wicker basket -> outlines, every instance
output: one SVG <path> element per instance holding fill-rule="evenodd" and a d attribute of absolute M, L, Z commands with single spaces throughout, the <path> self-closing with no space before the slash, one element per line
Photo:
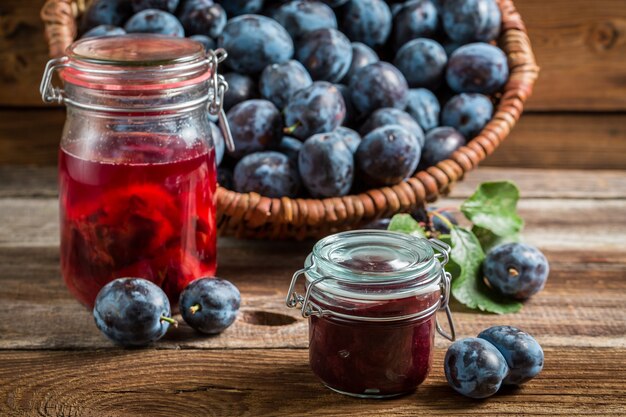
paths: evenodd
<path fill-rule="evenodd" d="M 507 55 L 510 69 L 510 78 L 502 92 L 493 118 L 478 136 L 459 149 L 448 159 L 417 173 L 412 177 L 394 186 L 372 189 L 360 194 L 334 198 L 316 199 L 268 198 L 255 193 L 239 193 L 220 187 L 217 192 L 218 222 L 220 235 L 274 239 L 318 237 L 342 230 L 353 228 L 376 219 L 407 211 L 435 200 L 441 195 L 447 194 L 452 184 L 462 179 L 465 173 L 473 169 L 505 139 L 521 115 L 524 103 L 530 95 L 539 70 L 522 20 L 511 0 L 498 0 L 502 12 L 503 28 L 498 43 Z M 89 0 L 47 0 L 41 12 L 49 44 L 50 56 L 55 57 L 63 55 L 66 48 L 75 38 L 77 33 L 77 20 Z"/>

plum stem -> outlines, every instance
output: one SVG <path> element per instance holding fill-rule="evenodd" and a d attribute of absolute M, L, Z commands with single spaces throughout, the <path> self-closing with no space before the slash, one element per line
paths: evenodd
<path fill-rule="evenodd" d="M 162 315 L 161 314 L 160 321 L 164 322 L 163 321 L 168 323 L 174 326 L 174 327 L 178 327 L 178 322 L 174 319 L 173 318 Z"/>
<path fill-rule="evenodd" d="M 437 217 L 451 230 L 455 227 L 454 226 L 447 218 L 437 211 L 431 211 L 430 214 Z"/>
<path fill-rule="evenodd" d="M 297 122 L 290 126 L 283 129 L 283 133 L 290 135 L 302 124 L 300 123 L 302 122 L 298 121 Z"/>
<path fill-rule="evenodd" d="M 191 314 L 195 314 L 197 312 L 201 310 L 201 305 L 197 303 L 189 307 L 189 312 L 190 310 Z"/>

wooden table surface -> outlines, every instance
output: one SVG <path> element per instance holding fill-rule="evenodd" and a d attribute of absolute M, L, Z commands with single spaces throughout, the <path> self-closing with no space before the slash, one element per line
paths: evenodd
<path fill-rule="evenodd" d="M 219 243 L 219 275 L 233 281 L 242 290 L 242 312 L 234 325 L 218 337 L 201 337 L 183 323 L 151 348 L 126 350 L 112 345 L 96 329 L 91 314 L 71 298 L 60 279 L 55 168 L 1 167 L 0 180 L 0 416 L 231 416 L 352 415 L 356 416 L 483 415 L 626 415 L 626 171 L 564 171 L 482 168 L 470 174 L 441 205 L 457 205 L 483 180 L 514 179 L 523 191 L 520 211 L 526 221 L 525 240 L 540 247 L 550 259 L 551 273 L 545 290 L 527 302 L 521 313 L 503 316 L 475 313 L 452 303 L 459 336 L 472 336 L 492 324 L 516 325 L 535 335 L 545 350 L 545 369 L 536 379 L 518 389 L 506 389 L 488 400 L 474 401 L 456 394 L 446 385 L 441 364 L 448 342 L 438 337 L 431 377 L 413 394 L 389 401 L 359 400 L 337 395 L 322 386 L 308 368 L 307 323 L 295 311 L 285 308 L 283 302 L 291 274 L 300 267 L 313 242 L 255 242 L 221 239 Z"/>

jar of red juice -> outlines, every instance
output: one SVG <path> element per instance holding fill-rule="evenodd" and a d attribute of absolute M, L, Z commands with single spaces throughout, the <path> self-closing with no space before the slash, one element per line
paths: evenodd
<path fill-rule="evenodd" d="M 401 233 L 376 230 L 361 230 L 335 234 L 319 240 L 306 260 L 304 268 L 294 274 L 287 298 L 287 307 L 301 307 L 303 316 L 309 318 L 309 357 L 311 369 L 327 387 L 339 393 L 365 398 L 388 398 L 412 392 L 428 376 L 433 354 L 435 329 L 450 340 L 454 340 L 454 328 L 448 305 L 450 275 L 442 268 L 448 260 L 450 248 L 445 244 L 434 239 L 428 240 Z M 436 322 L 436 312 L 442 309 L 446 311 L 452 335 L 446 334 Z M 305 294 L 299 294 L 296 289 L 299 276 L 305 279 Z"/>
<path fill-rule="evenodd" d="M 216 273 L 216 216 L 215 209 L 216 172 L 215 151 L 206 107 L 222 121 L 221 101 L 226 85 L 217 74 L 217 63 L 224 58 L 222 50 L 206 53 L 202 45 L 191 40 L 144 34 L 84 39 L 70 45 L 66 56 L 49 62 L 40 88 L 44 101 L 64 103 L 67 107 L 67 117 L 60 146 L 59 161 L 61 254 L 62 275 L 71 293 L 86 306 L 91 307 L 101 287 L 118 277 L 139 277 L 147 279 L 161 286 L 175 306 L 182 290 L 191 280 Z M 51 81 L 54 71 L 58 71 L 64 89 L 53 87 Z"/>

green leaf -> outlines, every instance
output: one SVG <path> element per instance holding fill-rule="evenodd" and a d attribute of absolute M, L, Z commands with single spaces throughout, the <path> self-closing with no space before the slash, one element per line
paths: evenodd
<path fill-rule="evenodd" d="M 388 230 L 410 234 L 417 236 L 424 237 L 426 236 L 424 228 L 409 214 L 395 214 L 392 218 L 388 226 Z"/>
<path fill-rule="evenodd" d="M 452 261 L 460 267 L 460 274 L 452 281 L 452 294 L 456 300 L 470 308 L 500 314 L 518 312 L 523 307 L 520 302 L 506 299 L 485 285 L 482 276 L 482 266 L 485 256 L 478 238 L 469 230 L 459 227 L 454 227 L 451 231 L 452 250 L 451 255 Z"/>
<path fill-rule="evenodd" d="M 504 237 L 498 236 L 489 230 L 478 226 L 473 226 L 472 231 L 479 240 L 483 250 L 486 254 L 492 248 L 501 244 L 512 242 L 519 242 L 519 235 L 512 235 Z"/>
<path fill-rule="evenodd" d="M 519 197 L 519 191 L 516 185 L 509 181 L 503 181 L 501 182 L 486 182 L 481 184 L 473 195 L 466 200 L 461 206 L 461 210 L 468 219 L 475 225 L 488 230 L 498 237 L 509 237 L 516 236 L 521 230 L 523 226 L 523 220 L 518 216 L 516 208 Z"/>

